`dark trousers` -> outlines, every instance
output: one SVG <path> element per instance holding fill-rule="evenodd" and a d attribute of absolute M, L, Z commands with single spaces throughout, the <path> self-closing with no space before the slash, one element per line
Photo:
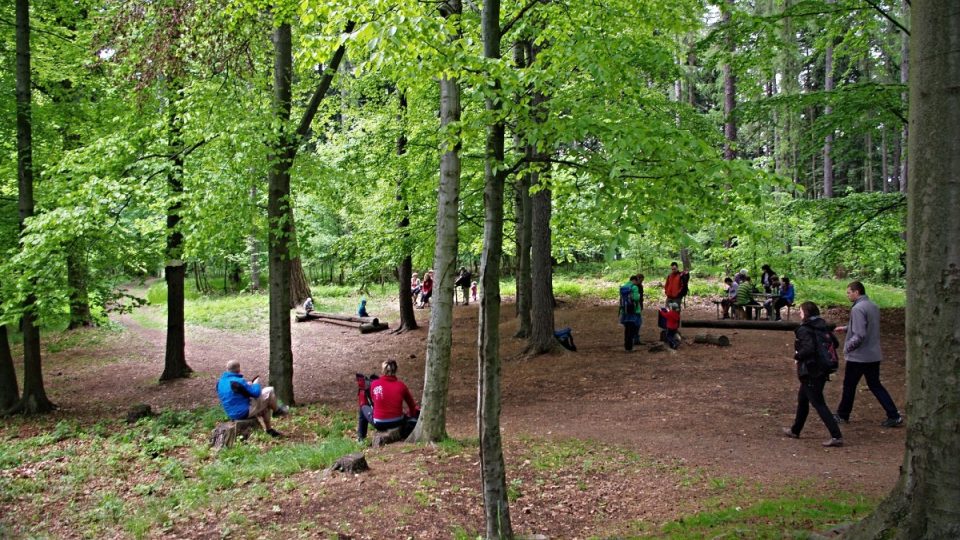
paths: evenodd
<path fill-rule="evenodd" d="M 391 422 L 378 422 L 373 419 L 373 409 L 370 405 L 365 405 L 360 408 L 358 415 L 358 422 L 357 435 L 360 440 L 365 439 L 368 431 L 368 427 L 371 423 L 377 431 L 386 431 L 397 427 L 401 427 L 401 437 L 405 439 L 414 429 L 418 419 L 406 416 L 402 419 Z"/>
<path fill-rule="evenodd" d="M 773 300 L 769 300 L 764 304 L 767 309 L 768 313 L 768 319 L 774 319 L 774 311 L 775 313 L 775 320 L 781 320 L 780 310 L 788 304 L 788 302 L 782 298 L 777 298 Z"/>
<path fill-rule="evenodd" d="M 635 343 L 639 338 L 639 324 L 632 322 L 623 322 L 624 330 L 624 347 L 626 351 L 632 351 Z"/>
<path fill-rule="evenodd" d="M 798 392 L 797 407 L 794 423 L 791 429 L 794 434 L 799 435 L 803 428 L 808 415 L 810 404 L 815 409 L 833 438 L 843 438 L 838 424 L 832 413 L 826 404 L 823 391 L 828 376 L 819 376 L 801 382 Z"/>
<path fill-rule="evenodd" d="M 885 411 L 888 419 L 895 419 L 900 417 L 899 412 L 891 397 L 881 382 L 879 372 L 881 362 L 846 362 L 841 401 L 837 409 L 837 415 L 844 420 L 849 420 L 856 395 L 856 390 L 861 377 L 865 377 L 869 388 Z"/>
<path fill-rule="evenodd" d="M 666 329 L 664 339 L 668 346 L 672 349 L 677 349 L 680 343 L 677 330 Z"/>

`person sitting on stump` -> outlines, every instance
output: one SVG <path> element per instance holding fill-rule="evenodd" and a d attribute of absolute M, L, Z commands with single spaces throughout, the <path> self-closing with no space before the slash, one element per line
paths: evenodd
<path fill-rule="evenodd" d="M 240 363 L 236 360 L 227 361 L 226 370 L 217 383 L 217 393 L 224 410 L 231 420 L 257 419 L 267 434 L 273 437 L 281 437 L 280 433 L 271 427 L 271 416 L 281 416 L 287 412 L 285 408 L 279 406 L 273 387 L 261 387 L 258 376 L 248 382 L 240 372 Z"/>
<path fill-rule="evenodd" d="M 387 431 L 394 428 L 400 428 L 400 435 L 403 440 L 411 433 L 416 425 L 420 410 L 412 395 L 406 385 L 396 377 L 398 365 L 395 360 L 387 360 L 382 363 L 381 377 L 370 382 L 370 397 L 373 404 L 372 407 L 362 402 L 358 425 L 358 440 L 363 441 L 366 436 L 368 424 L 372 423 L 377 431 Z M 407 406 L 407 414 L 402 410 L 405 402 Z"/>

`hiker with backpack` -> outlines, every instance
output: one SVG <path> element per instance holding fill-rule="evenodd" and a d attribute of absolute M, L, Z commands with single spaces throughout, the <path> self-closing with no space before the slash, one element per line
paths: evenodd
<path fill-rule="evenodd" d="M 620 286 L 619 293 L 619 318 L 620 322 L 624 327 L 624 349 L 629 352 L 632 351 L 634 346 L 639 339 L 639 330 L 642 320 L 640 315 L 641 311 L 641 298 L 637 281 L 637 276 L 635 275 L 630 277 L 627 282 Z"/>
<path fill-rule="evenodd" d="M 790 438 L 799 438 L 812 404 L 832 437 L 821 444 L 825 447 L 836 447 L 843 446 L 843 439 L 838 422 L 825 402 L 823 391 L 825 384 L 838 367 L 837 349 L 839 342 L 820 315 L 820 310 L 814 302 L 806 301 L 800 307 L 802 322 L 795 332 L 795 358 L 798 378 L 800 382 L 795 419 L 792 427 L 783 427 L 783 434 Z"/>

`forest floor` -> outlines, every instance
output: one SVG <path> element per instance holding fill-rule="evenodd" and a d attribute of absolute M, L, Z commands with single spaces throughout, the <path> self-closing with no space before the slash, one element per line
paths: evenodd
<path fill-rule="evenodd" d="M 502 309 L 503 402 L 501 419 L 513 529 L 520 534 L 567 538 L 700 535 L 696 533 L 671 533 L 670 526 L 700 514 L 740 523 L 729 537 L 780 537 L 805 524 L 804 512 L 827 501 L 843 502 L 839 521 L 855 519 L 894 486 L 903 454 L 905 429 L 882 429 L 883 411 L 862 382 L 850 424 L 843 426 L 845 447 L 824 449 L 820 444 L 829 434 L 813 410 L 800 440 L 784 438 L 779 429 L 792 423 L 796 397 L 792 331 L 709 330 L 730 337 L 730 347 L 691 343 L 695 328 L 684 332 L 685 342 L 678 351 L 651 352 L 646 345 L 625 353 L 615 304 L 594 300 L 561 303 L 556 312 L 556 328 L 572 327 L 578 350 L 530 358 L 520 355 L 525 342 L 511 338 L 517 327 L 512 303 Z M 366 452 L 372 471 L 359 475 L 325 475 L 316 469 L 259 479 L 266 488 L 228 505 L 208 504 L 203 512 L 186 512 L 155 529 L 132 533 L 130 527 L 87 528 L 69 512 L 84 496 L 33 498 L 0 493 L 0 513 L 10 517 L 19 511 L 24 523 L 0 517 L 0 536 L 43 533 L 54 537 L 131 536 L 192 538 L 243 537 L 256 530 L 267 537 L 420 538 L 473 537 L 484 528 L 476 438 L 476 350 L 478 305 L 456 306 L 447 430 L 459 443 L 427 447 L 400 444 Z M 94 344 L 47 354 L 44 360 L 47 391 L 60 408 L 53 418 L 86 425 L 121 417 L 131 404 L 144 402 L 159 410 L 216 407 L 214 385 L 228 359 L 240 359 L 245 375 L 268 374 L 267 330 L 242 333 L 188 326 L 187 359 L 196 374 L 188 379 L 159 384 L 166 333 L 123 316 L 124 331 Z M 398 359 L 400 376 L 418 399 L 422 389 L 427 328 L 396 335 L 387 332 L 363 335 L 349 328 L 314 321 L 293 324 L 296 400 L 292 416 L 275 421 L 283 440 L 256 439 L 264 448 L 316 441 L 312 415 L 336 410 L 351 437 L 355 415 L 355 372 L 376 373 L 384 358 Z M 903 310 L 884 310 L 882 319 L 883 381 L 899 406 L 905 407 L 905 344 Z M 34 436 L 37 424 L 21 420 L 0 430 L 0 441 Z M 683 313 L 685 319 L 714 319 L 713 304 L 692 302 Z M 118 481 L 113 485 L 131 512 L 143 490 Z M 641 338 L 649 345 L 657 340 L 654 309 L 645 309 Z M 844 325 L 849 310 L 835 307 L 824 314 L 828 321 Z M 838 403 L 841 384 L 837 377 L 826 386 L 829 406 Z M 30 473 L 0 462 L 0 480 Z M 427 325 L 429 310 L 416 311 L 420 324 Z M 760 501 L 774 504 L 773 512 L 757 508 Z M 813 519 L 807 526 L 823 530 L 823 520 Z M 194 439 L 201 443 L 210 432 L 197 432 Z"/>

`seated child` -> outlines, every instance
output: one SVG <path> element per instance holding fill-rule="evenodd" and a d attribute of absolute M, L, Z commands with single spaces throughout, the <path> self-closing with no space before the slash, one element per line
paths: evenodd
<path fill-rule="evenodd" d="M 366 305 L 367 301 L 365 298 L 362 298 L 358 307 L 358 316 L 363 317 L 367 317 L 371 316 L 368 313 L 366 309 Z"/>

